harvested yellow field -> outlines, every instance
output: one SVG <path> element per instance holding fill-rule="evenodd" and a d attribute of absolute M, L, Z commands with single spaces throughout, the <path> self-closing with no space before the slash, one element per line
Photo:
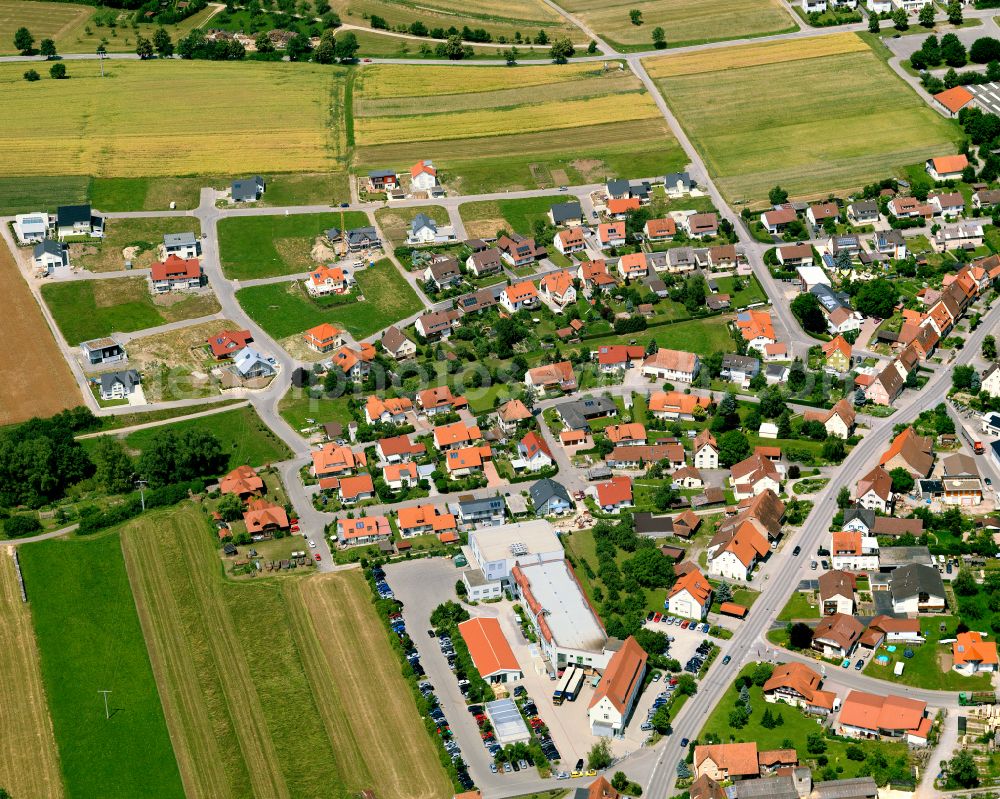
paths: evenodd
<path fill-rule="evenodd" d="M 743 45 L 670 56 L 663 56 L 646 59 L 642 62 L 651 78 L 655 79 L 775 64 L 791 61 L 821 58 L 834 55 L 869 51 L 867 44 L 853 33 L 839 33 L 818 37 Z"/>
<path fill-rule="evenodd" d="M 13 47 L 13 37 L 16 30 L 23 26 L 28 28 L 35 37 L 36 48 L 42 39 L 51 38 L 56 42 L 58 48 L 65 43 L 66 35 L 83 24 L 94 12 L 93 7 L 79 4 L 50 2 L 26 2 L 22 0 L 0 0 L 0 54 L 16 54 L 17 50 Z"/>
<path fill-rule="evenodd" d="M 0 749 L 0 785 L 7 789 L 12 797 L 31 797 L 35 799 L 58 799 L 63 793 L 54 737 L 40 669 L 38 652 L 28 604 L 22 602 L 12 555 L 12 547 L 5 547 L 0 554 L 0 735 L 5 744 Z"/>
<path fill-rule="evenodd" d="M 333 748 L 338 772 L 353 791 L 371 787 L 378 797 L 406 797 L 410 799 L 442 799 L 453 794 L 434 747 L 423 725 L 386 637 L 386 633 L 371 604 L 370 591 L 360 570 L 312 576 L 305 580 L 286 581 L 284 585 L 291 614 L 290 621 L 297 638 Z M 379 696 L 380 702 L 356 702 L 355 697 Z"/>
<path fill-rule="evenodd" d="M 557 130 L 608 123 L 656 118 L 660 114 L 648 94 L 635 93 L 624 103 L 622 95 L 610 95 L 568 102 L 550 102 L 531 105 L 529 114 L 523 106 L 500 110 L 490 110 L 403 117 L 379 117 L 356 120 L 355 134 L 358 141 L 366 146 L 408 141 L 433 141 L 454 138 L 458 131 L 464 137 L 516 134 L 547 130 Z"/>
<path fill-rule="evenodd" d="M 445 94 L 485 92 L 518 87 L 535 86 L 572 81 L 583 76 L 601 73 L 591 64 L 570 64 L 523 67 L 515 70 L 502 66 L 470 66 L 460 68 L 461 80 L 457 75 L 459 68 L 440 66 L 415 66 L 378 65 L 366 68 L 360 73 L 354 91 L 357 98 L 376 99 L 394 97 L 424 97 Z"/>
<path fill-rule="evenodd" d="M 345 151 L 342 116 L 344 70 L 327 66 L 273 63 L 231 63 L 173 60 L 149 62 L 105 61 L 106 78 L 101 79 L 97 62 L 68 62 L 69 80 L 23 81 L 23 65 L 11 64 L 0 67 L 0 92 L 5 98 L 5 124 L 0 127 L 0 174 L 35 175 L 156 176 L 202 174 L 238 174 L 244 172 L 320 171 L 337 168 Z"/>

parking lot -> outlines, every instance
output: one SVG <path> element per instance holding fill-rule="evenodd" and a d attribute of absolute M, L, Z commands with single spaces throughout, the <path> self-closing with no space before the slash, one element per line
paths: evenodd
<path fill-rule="evenodd" d="M 551 779 L 542 780 L 535 768 L 504 774 L 493 774 L 489 768 L 492 760 L 481 739 L 478 724 L 468 711 L 466 702 L 459 689 L 456 676 L 450 669 L 437 640 L 428 636 L 431 612 L 444 601 L 455 598 L 454 588 L 459 572 L 449 559 L 429 558 L 391 564 L 386 567 L 386 579 L 397 599 L 404 603 L 403 613 L 409 633 L 420 655 L 420 662 L 426 673 L 425 679 L 431 683 L 463 758 L 476 785 L 500 787 L 519 793 L 529 793 L 559 784 Z M 495 603 L 471 609 L 482 615 L 493 615 L 498 612 Z"/>

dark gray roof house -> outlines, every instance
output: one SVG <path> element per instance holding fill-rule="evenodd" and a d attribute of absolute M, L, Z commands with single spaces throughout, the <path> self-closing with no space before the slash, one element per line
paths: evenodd
<path fill-rule="evenodd" d="M 611 398 L 600 397 L 586 397 L 557 405 L 556 409 L 566 425 L 571 429 L 578 430 L 590 430 L 589 419 L 617 415 L 617 407 Z"/>
<path fill-rule="evenodd" d="M 494 306 L 498 303 L 498 295 L 506 285 L 500 283 L 499 287 L 487 287 L 478 290 L 461 296 L 455 299 L 454 304 L 454 308 L 464 315 L 465 314 L 476 313 L 485 310 Z"/>
<path fill-rule="evenodd" d="M 942 578 L 936 568 L 918 563 L 910 563 L 892 570 L 890 577 L 890 589 L 894 602 L 900 602 L 917 595 L 926 595 L 944 598 L 945 592 Z"/>
<path fill-rule="evenodd" d="M 57 227 L 71 227 L 75 225 L 86 223 L 91 223 L 92 217 L 92 210 L 90 204 L 59 206 L 57 209 Z"/>
<path fill-rule="evenodd" d="M 630 184 L 628 180 L 618 179 L 613 180 L 609 180 L 606 185 L 607 192 L 612 197 L 630 196 Z"/>
<path fill-rule="evenodd" d="M 231 196 L 233 201 L 240 202 L 250 202 L 258 200 L 265 190 L 265 182 L 262 176 L 257 175 L 252 177 L 233 181 L 231 189 Z"/>
<path fill-rule="evenodd" d="M 529 492 L 533 505 L 536 510 L 544 509 L 552 499 L 560 500 L 568 505 L 572 506 L 572 502 L 566 488 L 560 483 L 549 478 L 538 481 L 530 487 Z"/>
<path fill-rule="evenodd" d="M 133 369 L 106 373 L 100 375 L 100 383 L 102 396 L 110 394 L 114 392 L 116 386 L 122 386 L 125 395 L 131 394 L 136 386 L 140 385 L 141 381 L 139 373 Z"/>
<path fill-rule="evenodd" d="M 669 515 L 658 515 L 648 512 L 642 512 L 633 514 L 633 518 L 636 534 L 640 536 L 654 538 L 672 535 L 674 531 L 673 522 L 673 517 Z"/>
<path fill-rule="evenodd" d="M 672 189 L 676 190 L 678 189 L 688 191 L 695 185 L 691 179 L 689 173 L 684 172 L 678 173 L 671 173 L 664 176 L 664 183 L 668 190 Z"/>
<path fill-rule="evenodd" d="M 821 283 L 815 285 L 810 288 L 810 292 L 815 296 L 823 307 L 825 311 L 829 314 L 841 307 L 850 308 L 845 298 L 826 285 Z"/>
<path fill-rule="evenodd" d="M 66 253 L 68 249 L 66 245 L 51 239 L 45 239 L 34 246 L 33 251 L 33 255 L 36 260 L 46 255 L 52 256 L 60 259 L 66 261 Z"/>
<path fill-rule="evenodd" d="M 582 219 L 582 209 L 579 202 L 567 202 L 553 205 L 550 209 L 550 213 L 553 223 L 557 225 L 562 224 L 568 221 L 574 221 Z"/>
<path fill-rule="evenodd" d="M 411 222 L 411 234 L 415 234 L 423 228 L 428 228 L 436 233 L 437 229 L 437 224 L 433 219 L 422 213 L 418 213 Z"/>
<path fill-rule="evenodd" d="M 847 527 L 851 522 L 855 522 L 855 526 L 863 526 L 865 533 L 869 532 L 874 528 L 875 520 L 875 514 L 874 510 L 858 506 L 853 506 L 844 511 L 843 527 Z"/>

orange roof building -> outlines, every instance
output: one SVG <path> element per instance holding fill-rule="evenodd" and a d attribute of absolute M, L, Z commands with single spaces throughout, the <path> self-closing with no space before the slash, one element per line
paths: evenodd
<path fill-rule="evenodd" d="M 588 710 L 592 734 L 603 734 L 620 732 L 641 691 L 648 658 L 647 654 L 641 647 L 633 636 L 629 636 L 618 650 L 612 656 L 593 694 Z"/>
<path fill-rule="evenodd" d="M 957 86 L 933 95 L 933 99 L 953 117 L 957 116 L 959 112 L 974 99 L 974 95 L 964 86 Z"/>
<path fill-rule="evenodd" d="M 707 616 L 708 609 L 711 604 L 712 588 L 707 578 L 695 567 L 685 572 L 674 584 L 668 593 L 666 605 L 667 609 L 671 614 L 685 618 L 701 621 Z"/>
<path fill-rule="evenodd" d="M 467 646 L 474 664 L 483 678 L 494 683 L 503 683 L 521 679 L 523 673 L 497 619 L 492 617 L 475 617 L 460 623 L 458 629 Z"/>
<path fill-rule="evenodd" d="M 601 509 L 605 511 L 615 511 L 633 504 L 632 480 L 626 476 L 617 476 L 606 482 L 600 483 L 596 486 L 597 502 Z"/>
<path fill-rule="evenodd" d="M 960 673 L 971 675 L 980 672 L 992 672 L 998 670 L 998 652 L 996 643 L 984 641 L 981 632 L 971 631 L 957 634 L 953 647 L 953 668 Z"/>
<path fill-rule="evenodd" d="M 313 462 L 312 471 L 316 477 L 329 477 L 349 474 L 357 468 L 364 467 L 367 463 L 364 453 L 354 453 L 348 446 L 341 446 L 332 442 L 326 444 L 322 448 L 311 453 Z"/>
<path fill-rule="evenodd" d="M 350 504 L 375 497 L 374 485 L 371 475 L 366 473 L 355 476 L 347 477 L 340 479 L 338 488 L 341 500 L 344 504 Z"/>
<path fill-rule="evenodd" d="M 930 720 L 926 716 L 926 702 L 894 695 L 880 696 L 852 689 L 844 701 L 840 713 L 837 732 L 848 737 L 872 737 L 903 738 L 912 743 L 925 743 L 930 727 Z"/>
<path fill-rule="evenodd" d="M 744 742 L 695 746 L 694 763 L 698 777 L 706 775 L 717 781 L 736 780 L 745 777 L 759 777 L 758 751 L 756 742 Z"/>
<path fill-rule="evenodd" d="M 639 197 L 627 197 L 629 198 L 611 199 L 607 202 L 607 213 L 613 217 L 624 215 L 631 211 L 639 211 L 641 204 Z"/>
<path fill-rule="evenodd" d="M 252 467 L 245 465 L 240 465 L 220 480 L 220 493 L 225 494 L 235 494 L 242 498 L 258 493 L 262 493 L 264 488 L 263 480 Z"/>
<path fill-rule="evenodd" d="M 436 533 L 440 535 L 447 532 L 453 532 L 457 530 L 457 523 L 454 515 L 450 513 L 442 514 L 431 504 L 419 506 L 399 508 L 397 515 L 397 524 L 401 536 L 408 537 L 429 533 Z"/>
<path fill-rule="evenodd" d="M 695 407 L 707 408 L 711 403 L 711 398 L 674 391 L 667 392 L 659 391 L 651 394 L 648 403 L 648 410 L 659 418 L 673 419 L 686 418 L 693 418 Z"/>
<path fill-rule="evenodd" d="M 281 507 L 262 499 L 249 502 L 247 511 L 243 515 L 248 534 L 252 537 L 269 537 L 277 530 L 287 530 L 289 526 L 289 521 L 285 510 Z"/>
<path fill-rule="evenodd" d="M 342 345 L 343 341 L 341 330 L 330 323 L 322 323 L 306 331 L 303 336 L 305 343 L 311 348 L 318 352 L 324 353 L 329 352 Z"/>
<path fill-rule="evenodd" d="M 338 544 L 342 547 L 358 546 L 372 544 L 385 540 L 392 540 L 392 531 L 388 519 L 384 516 L 376 516 L 351 519 L 337 519 L 337 534 Z"/>
<path fill-rule="evenodd" d="M 832 711 L 836 695 L 832 692 L 819 690 L 823 677 L 808 665 L 797 662 L 778 665 L 762 688 L 766 701 L 771 702 L 783 701 L 794 706 L 826 712 Z"/>
<path fill-rule="evenodd" d="M 605 434 L 610 441 L 617 446 L 628 445 L 634 445 L 645 444 L 647 437 L 646 430 L 643 424 L 639 423 L 624 423 L 626 424 L 612 425 L 608 426 L 605 430 Z"/>
<path fill-rule="evenodd" d="M 963 170 L 969 165 L 968 158 L 963 154 L 943 156 L 927 160 L 926 168 L 929 174 L 936 180 L 945 180 L 952 176 L 960 175 Z"/>

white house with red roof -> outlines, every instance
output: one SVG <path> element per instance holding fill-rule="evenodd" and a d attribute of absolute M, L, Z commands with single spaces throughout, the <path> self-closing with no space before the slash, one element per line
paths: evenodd
<path fill-rule="evenodd" d="M 624 476 L 616 476 L 610 480 L 596 485 L 594 489 L 598 506 L 604 513 L 616 513 L 626 508 L 634 507 L 632 484 L 631 478 Z"/>
<path fill-rule="evenodd" d="M 547 443 L 539 433 L 531 431 L 522 438 L 518 445 L 518 460 L 511 462 L 515 469 L 522 468 L 532 472 L 539 471 L 552 466 L 554 462 L 552 454 Z"/>
<path fill-rule="evenodd" d="M 170 254 L 164 261 L 152 263 L 150 277 L 152 289 L 155 293 L 163 293 L 175 290 L 187 290 L 199 288 L 201 284 L 202 272 L 201 262 L 197 258 L 183 259 Z"/>
<path fill-rule="evenodd" d="M 419 161 L 410 168 L 411 184 L 412 191 L 430 191 L 438 184 L 437 175 L 437 171 L 432 161 L 425 159 Z"/>

